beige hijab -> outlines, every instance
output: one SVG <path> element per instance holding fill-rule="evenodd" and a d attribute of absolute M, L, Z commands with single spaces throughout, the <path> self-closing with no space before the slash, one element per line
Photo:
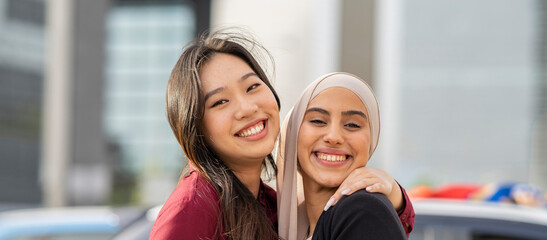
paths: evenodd
<path fill-rule="evenodd" d="M 281 239 L 290 240 L 305 239 L 309 225 L 305 210 L 303 189 L 301 177 L 297 172 L 297 141 L 299 129 L 307 107 L 310 101 L 321 92 L 328 88 L 335 87 L 341 87 L 346 88 L 358 95 L 367 108 L 369 122 L 371 130 L 371 145 L 370 154 L 371 156 L 377 146 L 380 131 L 379 110 L 377 100 L 372 90 L 368 84 L 361 79 L 351 74 L 345 73 L 332 73 L 323 76 L 317 79 L 306 88 L 294 107 L 285 118 L 281 131 L 279 145 L 277 154 L 278 174 L 277 178 L 279 229 L 279 235 Z"/>

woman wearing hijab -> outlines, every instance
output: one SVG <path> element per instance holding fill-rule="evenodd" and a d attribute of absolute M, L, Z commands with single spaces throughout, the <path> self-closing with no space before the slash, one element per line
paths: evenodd
<path fill-rule="evenodd" d="M 321 77 L 309 85 L 285 120 L 286 126 L 282 129 L 278 162 L 284 162 L 283 170 L 279 172 L 278 181 L 279 236 L 284 239 L 357 239 L 406 239 L 405 232 L 392 204 L 385 195 L 362 190 L 343 198 L 334 206 L 327 210 L 322 207 L 328 205 L 330 196 L 339 189 L 342 180 L 349 176 L 352 171 L 366 165 L 377 145 L 380 131 L 378 103 L 371 89 L 364 81 L 353 75 L 345 73 L 333 73 Z M 301 181 L 297 180 L 300 173 Z M 412 204 L 406 199 L 406 204 Z"/>

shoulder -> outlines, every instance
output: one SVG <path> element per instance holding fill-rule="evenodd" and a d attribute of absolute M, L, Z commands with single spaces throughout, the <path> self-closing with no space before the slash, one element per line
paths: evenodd
<path fill-rule="evenodd" d="M 213 186 L 197 172 L 193 170 L 190 175 L 182 178 L 176 188 L 171 194 L 160 212 L 160 215 L 169 209 L 175 209 L 191 211 L 195 209 L 193 207 L 214 208 L 218 208 L 218 194 Z"/>
<path fill-rule="evenodd" d="M 406 235 L 402 227 L 396 212 L 391 203 L 385 195 L 377 193 L 369 193 L 363 190 L 360 190 L 348 196 L 344 197 L 337 203 L 327 211 L 323 212 L 316 226 L 314 233 L 314 239 L 332 239 L 336 238 L 343 239 L 406 239 Z"/>
<path fill-rule="evenodd" d="M 371 193 L 361 190 L 341 199 L 335 206 L 332 212 L 329 213 L 335 221 L 351 221 L 358 219 L 362 221 L 380 219 L 387 222 L 395 222 L 400 225 L 398 216 L 390 201 L 385 195 L 378 193 Z"/>
<path fill-rule="evenodd" d="M 380 209 L 384 211 L 392 212 L 389 210 L 395 211 L 391 203 L 387 197 L 383 194 L 377 193 L 369 193 L 364 190 L 360 190 L 352 194 L 341 199 L 336 205 L 339 205 L 339 211 L 356 210 L 364 211 Z"/>
<path fill-rule="evenodd" d="M 194 233 L 202 237 L 211 237 L 216 231 L 216 227 L 219 223 L 221 217 L 218 194 L 213 186 L 202 177 L 199 173 L 194 171 L 189 176 L 182 178 L 179 184 L 162 207 L 154 224 L 151 234 L 151 239 L 172 239 L 181 234 L 187 235 Z"/>

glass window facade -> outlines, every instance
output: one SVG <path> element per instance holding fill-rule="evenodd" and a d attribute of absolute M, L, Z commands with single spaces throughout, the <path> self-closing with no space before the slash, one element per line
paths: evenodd
<path fill-rule="evenodd" d="M 116 168 L 114 196 L 121 198 L 113 201 L 130 201 L 141 204 L 154 204 L 163 202 L 174 187 L 182 168 L 186 161 L 183 153 L 171 131 L 165 113 L 165 91 L 171 70 L 181 53 L 184 45 L 194 37 L 195 27 L 194 9 L 183 2 L 157 5 L 145 4 L 147 2 L 130 2 L 131 4 L 120 4 L 112 7 L 107 22 L 105 105 L 105 131 L 113 151 L 117 151 L 119 161 Z M 134 190 L 127 196 L 120 196 L 120 190 L 128 187 Z"/>
<path fill-rule="evenodd" d="M 44 39 L 44 19 L 45 5 L 43 1 L 35 0 L 25 0 L 21 1 L 9 0 L 0 0 L 0 202 L 29 203 L 36 204 L 41 202 L 42 196 L 39 175 L 39 169 L 43 87 Z"/>

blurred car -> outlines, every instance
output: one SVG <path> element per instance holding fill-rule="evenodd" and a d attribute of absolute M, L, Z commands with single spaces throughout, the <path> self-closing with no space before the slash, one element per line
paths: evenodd
<path fill-rule="evenodd" d="M 543 208 L 523 206 L 509 203 L 475 201 L 465 200 L 435 199 L 426 199 L 412 200 L 416 215 L 414 229 L 410 236 L 409 240 L 432 240 L 436 239 L 451 240 L 547 240 L 547 209 Z"/>
<path fill-rule="evenodd" d="M 149 238 L 151 229 L 161 209 L 162 205 L 150 208 L 144 215 L 137 220 L 132 223 L 133 224 L 128 225 L 113 237 L 112 240 L 148 240 Z"/>
<path fill-rule="evenodd" d="M 0 213 L 0 240 L 30 240 L 35 239 L 46 240 L 70 239 L 77 240 L 92 239 L 96 240 L 105 239 L 109 239 L 121 229 L 130 224 L 135 220 L 140 218 L 145 212 L 139 208 L 119 208 L 117 209 L 109 207 L 64 207 L 62 208 L 45 208 L 23 209 L 5 211 Z"/>
<path fill-rule="evenodd" d="M 416 214 L 414 231 L 410 234 L 410 240 L 547 240 L 547 209 L 523 206 L 507 203 L 425 198 L 412 201 Z M 77 209 L 69 209 L 64 213 L 50 215 L 46 214 L 32 215 L 37 217 L 32 221 L 43 222 L 45 218 L 66 219 L 62 221 L 55 221 L 57 225 L 62 226 L 65 230 L 57 230 L 54 223 L 49 229 L 42 224 L 27 224 L 25 228 L 28 235 L 7 236 L 5 231 L 6 227 L 6 212 L 0 214 L 0 240 L 7 239 L 25 240 L 30 239 L 101 239 L 124 240 L 147 240 L 154 222 L 162 206 L 160 205 L 141 212 L 133 210 L 126 211 L 130 213 L 121 214 L 114 209 L 101 207 Z M 30 230 L 30 226 L 36 226 L 36 229 Z M 11 216 L 10 221 L 17 220 Z M 20 219 L 28 220 L 28 216 Z M 34 238 L 26 236 L 42 236 Z"/>

